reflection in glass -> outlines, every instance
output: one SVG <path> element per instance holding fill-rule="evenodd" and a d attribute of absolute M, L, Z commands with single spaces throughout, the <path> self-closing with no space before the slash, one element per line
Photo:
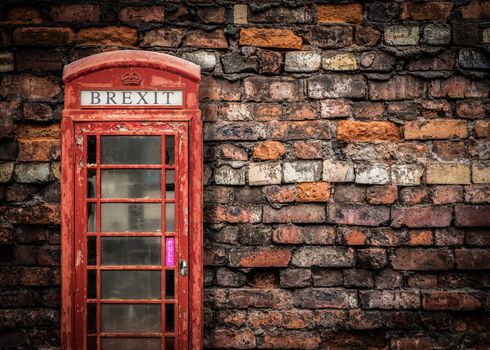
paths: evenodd
<path fill-rule="evenodd" d="M 161 271 L 137 271 L 119 270 L 117 271 L 101 271 L 101 298 L 106 299 L 161 299 Z"/>
<path fill-rule="evenodd" d="M 171 199 L 175 197 L 175 177 L 174 179 L 175 171 L 173 170 L 166 170 L 166 198 Z"/>
<path fill-rule="evenodd" d="M 161 343 L 160 338 L 115 338 L 101 337 L 101 349 L 104 350 L 161 350 Z"/>
<path fill-rule="evenodd" d="M 96 203 L 88 203 L 87 208 L 87 217 L 88 215 L 87 222 L 87 231 L 90 232 L 95 232 L 96 230 Z"/>
<path fill-rule="evenodd" d="M 160 170 L 138 169 L 116 169 L 112 170 L 101 170 L 101 194 L 102 198 L 157 198 L 161 197 L 161 175 Z"/>
<path fill-rule="evenodd" d="M 87 350 L 97 350 L 97 339 L 94 337 L 87 337 Z"/>
<path fill-rule="evenodd" d="M 161 237 L 101 237 L 101 265 L 161 265 Z"/>
<path fill-rule="evenodd" d="M 95 135 L 91 135 L 87 137 L 87 163 L 87 164 L 94 165 L 96 164 L 96 143 L 97 145 L 96 137 Z"/>
<path fill-rule="evenodd" d="M 96 331 L 97 310 L 97 304 L 92 303 L 88 303 L 90 304 L 87 304 L 87 332 L 90 333 L 95 333 Z"/>
<path fill-rule="evenodd" d="M 87 237 L 88 244 L 87 242 L 88 257 L 87 262 L 88 260 L 88 265 L 96 265 L 96 250 L 97 244 L 96 237 L 90 236 L 91 237 Z"/>
<path fill-rule="evenodd" d="M 96 298 L 97 288 L 97 271 L 95 270 L 87 270 L 87 297 L 90 299 L 94 299 Z"/>
<path fill-rule="evenodd" d="M 161 148 L 160 144 L 161 138 L 160 136 L 101 136 L 101 164 L 161 164 Z"/>
<path fill-rule="evenodd" d="M 175 348 L 175 338 L 166 338 L 165 341 L 165 349 L 166 349 L 170 350 Z"/>
<path fill-rule="evenodd" d="M 165 307 L 165 331 L 168 332 L 173 332 L 174 330 L 174 304 L 166 304 Z"/>
<path fill-rule="evenodd" d="M 102 332 L 126 332 L 130 333 L 149 332 L 161 332 L 161 304 L 101 304 L 101 328 Z"/>
<path fill-rule="evenodd" d="M 165 298 L 168 299 L 173 299 L 174 297 L 175 283 L 174 276 L 175 278 L 174 270 L 166 270 L 165 273 L 165 283 L 166 281 Z"/>
<path fill-rule="evenodd" d="M 96 196 L 96 174 L 98 172 L 94 169 L 88 169 L 87 172 L 87 198 L 95 198 Z"/>
<path fill-rule="evenodd" d="M 166 212 L 165 210 L 166 218 L 165 224 L 166 230 L 166 232 L 174 232 L 175 230 L 175 225 L 174 221 L 175 217 L 174 208 L 174 203 L 166 203 Z"/>
<path fill-rule="evenodd" d="M 161 232 L 161 204 L 157 203 L 103 203 L 101 209 L 101 230 L 105 232 Z"/>
<path fill-rule="evenodd" d="M 165 163 L 169 165 L 173 165 L 175 161 L 174 156 L 175 158 L 174 142 L 175 138 L 176 137 L 167 135 L 166 137 L 165 135 L 165 151 L 166 159 Z"/>

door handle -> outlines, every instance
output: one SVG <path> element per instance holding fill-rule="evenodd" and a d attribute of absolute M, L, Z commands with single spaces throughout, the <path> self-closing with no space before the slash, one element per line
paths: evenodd
<path fill-rule="evenodd" d="M 188 264 L 186 260 L 181 260 L 179 263 L 179 271 L 181 276 L 186 276 L 188 272 Z"/>

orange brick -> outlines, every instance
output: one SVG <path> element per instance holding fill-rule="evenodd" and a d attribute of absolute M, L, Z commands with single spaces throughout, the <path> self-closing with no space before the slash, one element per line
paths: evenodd
<path fill-rule="evenodd" d="M 300 202 L 323 202 L 327 201 L 330 197 L 330 188 L 328 182 L 313 182 L 309 183 L 301 183 L 297 185 L 297 200 Z"/>
<path fill-rule="evenodd" d="M 318 22 L 321 23 L 331 22 L 338 23 L 361 23 L 363 19 L 362 8 L 361 4 L 344 4 L 335 5 L 325 4 L 323 5 L 317 5 L 317 14 Z"/>
<path fill-rule="evenodd" d="M 395 141 L 400 139 L 398 127 L 394 123 L 385 121 L 362 122 L 358 121 L 343 120 L 338 122 L 337 137 L 338 140 L 359 142 L 368 141 Z"/>
<path fill-rule="evenodd" d="M 405 125 L 404 135 L 406 140 L 415 139 L 436 139 L 459 138 L 468 138 L 468 133 L 467 126 L 465 121 L 457 120 L 446 120 L 442 119 L 440 120 L 432 120 L 426 121 L 420 120 L 407 122 Z"/>
<path fill-rule="evenodd" d="M 280 158 L 285 152 L 285 146 L 281 142 L 273 141 L 266 141 L 258 144 L 254 147 L 253 152 L 253 158 L 261 160 L 275 160 Z"/>
<path fill-rule="evenodd" d="M 240 45 L 263 47 L 277 48 L 300 49 L 302 48 L 302 38 L 296 35 L 292 30 L 288 29 L 259 28 L 243 28 L 240 32 Z"/>
<path fill-rule="evenodd" d="M 110 26 L 106 27 L 95 27 L 83 28 L 78 32 L 76 40 L 78 44 L 83 45 L 135 45 L 138 41 L 138 34 L 136 29 L 123 26 Z"/>
<path fill-rule="evenodd" d="M 346 232 L 345 233 L 345 240 L 348 246 L 349 245 L 364 245 L 366 242 L 366 233 L 360 230 L 353 229 Z"/>
<path fill-rule="evenodd" d="M 413 231 L 409 232 L 408 240 L 408 244 L 411 245 L 432 245 L 433 243 L 433 236 L 431 231 L 427 230 L 415 230 L 417 231 Z"/>
<path fill-rule="evenodd" d="M 190 31 L 187 35 L 184 41 L 184 45 L 186 46 L 202 48 L 209 48 L 224 49 L 228 48 L 228 44 L 222 29 L 218 29 L 211 32 L 199 31 L 201 30 L 194 31 Z"/>
<path fill-rule="evenodd" d="M 402 5 L 402 10 L 401 19 L 408 20 L 406 19 L 419 20 L 431 20 L 433 19 L 440 20 L 448 18 L 451 12 L 453 6 L 452 2 L 430 2 L 426 3 L 404 2 Z"/>

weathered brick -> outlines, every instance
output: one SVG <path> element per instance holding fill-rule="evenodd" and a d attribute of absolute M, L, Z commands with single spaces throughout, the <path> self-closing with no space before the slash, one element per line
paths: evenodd
<path fill-rule="evenodd" d="M 238 25 L 243 24 L 247 24 L 248 22 L 248 6 L 245 4 L 235 4 L 233 8 L 233 23 Z"/>
<path fill-rule="evenodd" d="M 424 309 L 432 311 L 451 311 L 472 310 L 476 310 L 482 307 L 480 300 L 471 294 L 470 293 L 454 291 L 434 291 L 436 292 L 424 293 L 422 297 L 422 305 Z"/>
<path fill-rule="evenodd" d="M 267 23 L 267 24 L 276 22 L 281 23 L 291 24 L 296 23 L 307 23 L 311 22 L 311 11 L 309 7 L 297 7 L 293 8 L 279 7 L 274 7 L 266 9 L 260 9 L 260 11 L 253 11 L 249 17 L 249 21 L 257 23 Z"/>
<path fill-rule="evenodd" d="M 225 37 L 223 29 L 216 29 L 216 30 L 209 32 L 198 30 L 188 32 L 184 40 L 184 45 L 186 46 L 202 48 L 225 49 L 228 48 L 228 43 Z"/>
<path fill-rule="evenodd" d="M 249 185 L 252 186 L 260 186 L 265 185 L 280 184 L 281 182 L 282 173 L 281 164 L 276 162 L 272 163 L 268 162 L 268 163 L 249 163 L 248 173 Z"/>
<path fill-rule="evenodd" d="M 292 185 L 288 186 L 267 186 L 263 188 L 263 191 L 267 200 L 273 203 L 290 203 L 296 200 L 296 187 Z"/>
<path fill-rule="evenodd" d="M 395 141 L 400 139 L 398 127 L 393 122 L 381 121 L 365 122 L 346 120 L 338 121 L 337 134 L 337 139 L 343 141 L 365 142 L 366 141 Z"/>
<path fill-rule="evenodd" d="M 373 186 L 368 188 L 367 193 L 367 200 L 369 204 L 380 205 L 384 204 L 387 205 L 393 204 L 397 200 L 398 196 L 397 187 L 395 186 Z"/>
<path fill-rule="evenodd" d="M 144 6 L 140 7 L 136 6 L 128 6 L 122 8 L 119 13 L 119 19 L 124 22 L 146 22 L 144 23 L 153 22 L 162 22 L 164 19 L 165 10 L 163 6 Z"/>
<path fill-rule="evenodd" d="M 446 249 L 411 249 L 401 248 L 396 250 L 394 255 L 391 258 L 392 267 L 396 270 L 433 271 L 442 270 L 451 270 L 454 266 L 454 260 L 452 252 Z"/>
<path fill-rule="evenodd" d="M 384 166 L 380 165 L 360 165 L 356 167 L 356 175 L 355 182 L 359 184 L 388 184 L 390 181 L 390 171 L 389 167 Z"/>
<path fill-rule="evenodd" d="M 18 182 L 27 183 L 45 182 L 49 180 L 50 176 L 50 169 L 48 163 L 42 163 L 38 164 L 34 163 L 28 163 L 24 164 L 17 164 L 15 168 L 15 178 Z"/>
<path fill-rule="evenodd" d="M 473 183 L 490 183 L 490 163 L 473 163 L 472 166 L 472 179 Z"/>
<path fill-rule="evenodd" d="M 325 205 L 319 204 L 300 204 L 295 206 L 285 206 L 278 209 L 268 206 L 264 206 L 263 211 L 263 223 L 320 223 L 325 222 Z"/>
<path fill-rule="evenodd" d="M 245 99 L 259 102 L 272 100 L 273 101 L 287 101 L 302 100 L 302 82 L 303 81 L 289 78 L 279 78 L 257 77 L 244 78 L 243 84 L 244 88 L 244 95 Z"/>
<path fill-rule="evenodd" d="M 360 46 L 365 46 L 369 47 L 377 45 L 381 39 L 381 32 L 376 28 L 372 26 L 361 27 L 357 26 L 355 33 L 355 43 Z"/>
<path fill-rule="evenodd" d="M 432 80 L 430 86 L 430 95 L 434 97 L 466 98 L 471 97 L 487 97 L 490 88 L 490 84 L 485 81 L 474 81 L 460 75 L 454 75 L 446 80 Z"/>
<path fill-rule="evenodd" d="M 14 171 L 14 163 L 10 162 L 5 162 L 7 163 L 0 163 L 0 182 L 3 183 L 9 182 L 13 175 Z"/>
<path fill-rule="evenodd" d="M 285 58 L 285 71 L 290 72 L 311 72 L 318 71 L 321 67 L 321 54 L 311 51 L 298 51 L 296 52 L 290 52 L 286 53 Z"/>
<path fill-rule="evenodd" d="M 455 259 L 457 268 L 463 270 L 482 270 L 490 268 L 490 250 L 486 249 L 455 249 Z M 474 214 L 478 216 L 478 213 Z"/>
<path fill-rule="evenodd" d="M 212 53 L 204 51 L 194 51 L 196 52 L 192 52 L 184 53 L 182 57 L 187 60 L 199 65 L 203 71 L 213 71 L 217 63 L 216 56 Z M 178 41 L 180 44 L 180 38 Z"/>
<path fill-rule="evenodd" d="M 353 32 L 352 27 L 348 26 L 312 26 L 307 34 L 307 38 L 310 44 L 322 48 L 341 48 L 350 46 L 353 42 Z"/>
<path fill-rule="evenodd" d="M 229 306 L 244 309 L 252 307 L 259 308 L 265 308 L 269 307 L 287 309 L 293 307 L 293 298 L 292 293 L 286 290 L 274 289 L 263 290 L 257 289 L 247 289 L 231 289 L 229 292 Z"/>
<path fill-rule="evenodd" d="M 185 31 L 181 29 L 177 29 L 173 28 L 165 29 L 156 29 L 145 32 L 141 44 L 142 47 L 152 47 L 156 46 L 161 47 L 179 47 L 185 35 Z"/>
<path fill-rule="evenodd" d="M 451 29 L 450 25 L 446 24 L 435 24 L 431 23 L 426 25 L 423 30 L 423 41 L 430 45 L 445 45 L 449 43 L 451 38 Z"/>
<path fill-rule="evenodd" d="M 365 249 L 358 249 L 356 252 L 356 266 L 367 269 L 373 269 L 377 270 L 382 269 L 388 264 L 387 256 L 386 255 L 386 250 L 381 248 L 367 248 Z"/>
<path fill-rule="evenodd" d="M 51 99 L 57 96 L 62 91 L 57 81 L 54 77 L 50 76 L 43 77 L 25 74 L 21 74 L 19 75 L 10 75 L 2 77 L 0 84 L 0 95 L 7 98 L 21 96 L 35 100 Z"/>
<path fill-rule="evenodd" d="M 60 157 L 60 150 L 61 146 L 59 140 L 46 138 L 44 139 L 19 139 L 19 149 L 18 160 L 27 162 L 34 161 L 43 161 L 58 160 Z"/>
<path fill-rule="evenodd" d="M 340 161 L 332 160 L 325 160 L 323 163 L 323 180 L 330 182 L 353 182 L 355 178 L 354 171 L 354 166 L 352 163 Z"/>
<path fill-rule="evenodd" d="M 296 35 L 292 30 L 288 29 L 259 28 L 244 28 L 240 30 L 240 45 L 274 48 L 293 49 L 302 49 L 302 38 Z"/>
<path fill-rule="evenodd" d="M 426 173 L 427 180 L 427 184 L 470 184 L 470 164 L 450 163 L 428 163 Z"/>
<path fill-rule="evenodd" d="M 272 233 L 272 240 L 274 243 L 285 244 L 298 244 L 303 243 L 303 232 L 300 226 L 293 225 L 278 225 Z"/>
<path fill-rule="evenodd" d="M 461 186 L 449 185 L 443 186 L 435 186 L 431 188 L 432 202 L 437 205 L 445 204 L 449 204 L 463 201 L 463 190 Z"/>
<path fill-rule="evenodd" d="M 404 205 L 428 204 L 429 200 L 429 189 L 426 187 L 405 187 L 400 190 L 400 203 Z"/>
<path fill-rule="evenodd" d="M 138 41 L 138 33 L 136 29 L 124 26 L 108 26 L 106 27 L 89 27 L 80 29 L 77 34 L 76 43 L 80 45 L 127 45 L 129 46 L 136 45 Z"/>
<path fill-rule="evenodd" d="M 60 46 L 72 44 L 75 36 L 74 31 L 70 28 L 66 28 L 58 27 L 60 28 L 37 27 L 25 27 L 23 28 L 17 28 L 13 33 L 13 39 L 16 45 L 25 46 Z"/>
<path fill-rule="evenodd" d="M 436 139 L 459 138 L 468 138 L 468 131 L 466 122 L 461 120 L 439 119 L 441 120 L 429 120 L 427 121 L 423 120 L 409 121 L 405 123 L 404 130 L 404 136 L 406 140 L 419 139 Z"/>
<path fill-rule="evenodd" d="M 205 23 L 224 23 L 226 19 L 225 15 L 225 11 L 226 9 L 222 7 L 200 7 L 202 8 L 198 8 L 198 15 L 202 22 Z"/>
<path fill-rule="evenodd" d="M 470 1 L 470 2 L 459 8 L 462 16 L 465 19 L 490 19 L 490 6 L 487 0 L 482 2 L 476 1 Z"/>
<path fill-rule="evenodd" d="M 328 222 L 332 223 L 350 225 L 378 226 L 389 221 L 390 217 L 390 212 L 388 207 L 351 204 L 347 205 L 333 204 L 328 204 Z"/>
<path fill-rule="evenodd" d="M 343 99 L 327 99 L 320 102 L 321 108 L 321 113 L 320 111 L 321 118 L 327 118 L 348 117 L 351 115 L 351 108 L 350 104 L 347 100 Z"/>
<path fill-rule="evenodd" d="M 287 162 L 283 163 L 283 178 L 285 183 L 306 182 L 320 181 L 322 174 L 321 163 L 318 161 L 295 161 L 293 162 Z"/>
<path fill-rule="evenodd" d="M 298 141 L 293 143 L 293 154 L 296 158 L 301 159 L 318 159 L 322 158 L 322 142 L 315 140 L 311 140 L 307 141 Z"/>
<path fill-rule="evenodd" d="M 369 309 L 416 309 L 420 307 L 420 296 L 419 292 L 410 290 L 402 291 L 393 291 L 383 290 L 381 291 L 373 290 L 367 291 L 360 291 L 360 295 L 361 307 Z"/>
<path fill-rule="evenodd" d="M 226 143 L 224 144 L 219 145 L 219 156 L 220 158 L 233 160 L 244 161 L 248 160 L 248 155 L 246 150 L 241 147 Z"/>
<path fill-rule="evenodd" d="M 282 323 L 282 327 L 289 329 L 303 329 L 312 328 L 315 323 L 314 312 L 310 310 L 293 309 L 291 310 L 287 310 L 283 312 Z M 307 276 L 308 274 L 306 271 L 305 273 Z M 296 271 L 301 271 L 300 269 Z"/>
<path fill-rule="evenodd" d="M 284 248 L 274 248 L 262 247 L 260 248 L 243 248 L 231 250 L 228 256 L 230 266 L 235 267 L 287 267 L 291 258 L 291 250 Z"/>
<path fill-rule="evenodd" d="M 488 185 L 477 185 L 465 186 L 465 188 L 464 201 L 470 203 L 490 203 L 490 184 Z"/>
<path fill-rule="evenodd" d="M 305 183 L 301 183 L 297 185 L 297 202 L 324 202 L 328 200 L 330 196 L 330 188 L 327 182 L 306 182 Z"/>
<path fill-rule="evenodd" d="M 422 166 L 413 164 L 409 164 L 405 165 L 396 165 L 392 167 L 392 179 L 394 184 L 404 186 L 412 186 L 421 184 L 421 179 L 424 173 L 424 170 Z"/>
<path fill-rule="evenodd" d="M 447 229 L 437 229 L 434 234 L 435 244 L 438 246 L 458 246 L 463 244 L 464 238 L 464 231 L 462 230 L 451 227 Z"/>
<path fill-rule="evenodd" d="M 211 332 L 206 334 L 205 343 L 206 347 L 221 348 L 252 349 L 256 347 L 256 338 L 254 334 L 250 331 L 235 331 L 231 329 L 225 328 L 214 328 Z"/>
<path fill-rule="evenodd" d="M 42 23 L 44 19 L 42 14 L 38 7 L 24 6 L 13 6 L 15 7 L 6 8 L 3 15 L 4 15 L 2 19 L 5 23 L 14 24 L 39 23 Z"/>
<path fill-rule="evenodd" d="M 336 98 L 342 97 L 353 98 L 361 98 L 365 97 L 367 90 L 365 79 L 360 75 L 332 74 L 330 75 L 320 75 L 313 77 L 307 79 L 307 84 L 308 96 L 313 99 Z"/>
<path fill-rule="evenodd" d="M 221 185 L 244 185 L 246 181 L 245 180 L 246 174 L 246 168 L 244 167 L 236 169 L 228 165 L 224 165 L 215 170 L 214 179 L 216 184 Z"/>
<path fill-rule="evenodd" d="M 258 70 L 259 62 L 258 58 L 255 56 L 251 56 L 247 54 L 243 55 L 238 53 L 229 53 L 221 56 L 221 60 L 223 67 L 224 73 L 255 72 Z"/>
<path fill-rule="evenodd" d="M 239 82 L 233 82 L 222 79 L 216 79 L 210 76 L 204 76 L 201 80 L 200 91 L 199 89 L 200 96 L 200 100 L 209 101 L 239 101 L 241 97 L 240 88 Z"/>
<path fill-rule="evenodd" d="M 356 3 L 352 4 L 321 4 L 317 5 L 317 18 L 319 23 L 361 23 L 363 19 L 362 6 L 363 5 Z"/>
<path fill-rule="evenodd" d="M 249 324 L 252 329 L 262 329 L 260 330 L 271 328 L 271 325 L 276 324 L 280 324 L 282 319 L 282 313 L 276 310 L 254 310 L 249 313 L 248 318 Z"/>
<path fill-rule="evenodd" d="M 480 226 L 484 227 L 486 226 L 490 226 L 490 205 L 455 205 L 455 222 L 456 226 L 461 227 L 476 227 Z"/>
<path fill-rule="evenodd" d="M 253 155 L 252 155 L 254 159 L 263 160 L 276 160 L 283 156 L 286 150 L 284 144 L 280 142 L 274 141 L 265 141 L 255 145 L 253 149 Z"/>
<path fill-rule="evenodd" d="M 207 221 L 213 223 L 255 223 L 260 222 L 262 211 L 260 207 L 254 206 L 238 206 L 218 205 L 208 209 L 206 213 L 207 217 Z"/>
<path fill-rule="evenodd" d="M 327 70 L 338 71 L 350 71 L 357 70 L 358 67 L 356 58 L 354 54 L 350 53 L 327 52 L 323 54 L 322 61 L 322 65 L 323 69 Z"/>
<path fill-rule="evenodd" d="M 341 244 L 345 244 L 349 246 L 361 246 L 366 244 L 367 240 L 367 230 L 361 228 L 341 227 L 336 231 L 338 231 L 337 238 L 337 242 Z"/>
<path fill-rule="evenodd" d="M 325 245 L 334 243 L 335 236 L 335 232 L 334 227 L 330 226 L 322 225 L 313 225 L 309 226 L 303 226 L 303 234 L 304 240 L 306 244 L 318 245 Z"/>
<path fill-rule="evenodd" d="M 486 114 L 486 109 L 485 105 L 482 101 L 476 100 L 470 101 L 460 101 L 456 103 L 456 107 L 455 111 L 457 115 L 461 118 L 468 119 L 480 119 L 485 118 Z M 475 125 L 475 132 L 478 122 L 484 122 L 482 121 L 477 121 Z"/>
<path fill-rule="evenodd" d="M 490 234 L 489 234 L 487 229 L 473 229 L 475 230 L 466 231 L 465 243 L 471 246 L 490 246 Z"/>
<path fill-rule="evenodd" d="M 419 3 L 415 3 L 407 2 L 402 4 L 401 20 L 443 20 L 448 18 L 454 5 L 450 2 L 439 2 Z"/>
<path fill-rule="evenodd" d="M 362 70 L 373 71 L 390 71 L 394 68 L 396 61 L 395 57 L 387 53 L 380 51 L 369 51 L 361 54 L 359 61 L 360 62 L 360 66 Z"/>
<path fill-rule="evenodd" d="M 58 22 L 98 22 L 100 18 L 100 5 L 80 4 L 67 4 L 63 5 L 59 5 L 51 7 L 49 14 L 52 20 Z"/>
<path fill-rule="evenodd" d="M 423 80 L 407 75 L 398 75 L 386 81 L 369 81 L 369 95 L 372 100 L 394 100 L 411 99 L 425 96 L 426 92 L 426 85 Z"/>
<path fill-rule="evenodd" d="M 392 207 L 391 212 L 392 227 L 398 228 L 403 226 L 411 228 L 442 227 L 447 227 L 451 224 L 452 211 L 450 207 L 439 206 L 437 207 L 424 206 L 422 207 Z"/>
<path fill-rule="evenodd" d="M 313 349 L 317 349 L 321 342 L 321 339 L 319 335 L 311 334 L 310 332 L 290 331 L 276 331 L 272 332 L 265 332 L 263 336 L 263 344 L 259 347 L 266 349 L 283 349 L 292 348 Z"/>
<path fill-rule="evenodd" d="M 399 4 L 391 2 L 386 3 L 373 3 L 367 4 L 366 8 L 367 18 L 372 21 L 381 22 L 388 22 L 392 20 L 397 19 L 400 13 Z"/>
<path fill-rule="evenodd" d="M 299 289 L 294 292 L 295 305 L 299 307 L 311 309 L 331 308 L 334 309 L 349 309 L 357 307 L 356 291 L 346 289 L 326 288 L 312 288 L 310 289 Z"/>
<path fill-rule="evenodd" d="M 14 56 L 12 52 L 1 52 L 0 55 L 0 72 L 9 72 L 14 70 Z"/>
<path fill-rule="evenodd" d="M 336 184 L 333 191 L 334 201 L 340 203 L 364 203 L 366 200 L 366 187 L 353 184 Z"/>
<path fill-rule="evenodd" d="M 406 68 L 410 71 L 430 71 L 447 70 L 451 70 L 454 68 L 455 60 L 455 54 L 450 51 L 444 51 L 434 56 L 423 56 L 420 58 L 410 60 Z"/>
<path fill-rule="evenodd" d="M 283 55 L 279 52 L 270 51 L 266 50 L 259 50 L 257 55 L 259 59 L 259 73 L 263 74 L 264 73 L 276 74 L 280 73 L 283 65 Z"/>
<path fill-rule="evenodd" d="M 420 29 L 418 26 L 395 25 L 391 26 L 387 26 L 385 29 L 384 37 L 386 44 L 391 45 L 397 45 L 404 46 L 413 45 L 417 45 L 419 41 L 419 37 Z"/>

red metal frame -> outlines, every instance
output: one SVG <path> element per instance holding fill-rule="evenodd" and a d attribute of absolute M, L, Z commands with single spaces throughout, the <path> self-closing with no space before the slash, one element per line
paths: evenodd
<path fill-rule="evenodd" d="M 176 202 L 176 234 L 167 235 L 176 237 L 177 262 L 185 258 L 189 263 L 189 274 L 185 277 L 178 277 L 176 266 L 175 304 L 175 324 L 178 349 L 202 349 L 202 246 L 202 172 L 202 126 L 198 104 L 198 85 L 200 78 L 199 67 L 189 62 L 164 54 L 140 51 L 116 51 L 96 55 L 77 61 L 65 67 L 63 78 L 65 85 L 65 106 L 62 123 L 62 322 L 61 331 L 63 349 L 83 350 L 86 337 L 85 307 L 86 299 L 86 250 L 84 228 L 87 202 L 97 203 L 97 228 L 100 228 L 100 202 L 162 202 L 162 226 L 165 218 L 165 200 L 100 199 L 100 170 L 107 168 L 162 168 L 162 197 L 164 193 L 166 166 L 139 166 L 131 165 L 105 166 L 98 163 L 96 198 L 86 199 L 86 166 L 81 158 L 87 159 L 83 154 L 86 134 L 102 135 L 110 133 L 138 135 L 149 134 L 157 135 L 172 134 L 179 138 L 175 148 L 176 176 L 175 200 L 167 202 Z M 98 89 L 128 90 L 147 89 L 181 89 L 183 93 L 183 106 L 163 109 L 142 107 L 127 109 L 123 106 L 116 108 L 81 108 L 79 98 L 81 90 L 93 90 Z M 98 288 L 100 288 L 100 269 L 154 269 L 162 271 L 162 288 L 165 284 L 165 263 L 163 253 L 161 266 L 89 267 L 97 271 Z M 142 77 L 142 86 L 125 86 L 121 78 L 130 69 Z M 120 236 L 162 236 L 162 254 L 164 250 L 164 237 L 163 233 L 109 233 Z M 163 295 L 161 300 L 124 300 L 125 303 L 166 303 Z M 100 238 L 98 238 L 97 262 L 99 263 Z M 162 311 L 162 328 L 165 324 L 165 313 Z M 97 142 L 97 153 L 100 153 L 100 142 Z M 105 235 L 98 230 L 96 237 Z M 183 175 L 177 177 L 177 170 Z M 113 299 L 111 303 L 122 302 Z M 100 300 L 98 291 L 96 301 Z"/>

